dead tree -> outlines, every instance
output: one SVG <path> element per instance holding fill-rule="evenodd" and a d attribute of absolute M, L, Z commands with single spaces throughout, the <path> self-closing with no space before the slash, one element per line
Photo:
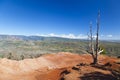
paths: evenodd
<path fill-rule="evenodd" d="M 89 47 L 89 53 L 92 55 L 93 61 L 92 65 L 93 64 L 97 64 L 98 62 L 98 55 L 104 51 L 100 49 L 99 46 L 99 34 L 100 20 L 100 10 L 98 13 L 97 24 L 97 28 L 96 39 L 95 41 L 93 35 L 92 30 L 92 23 L 90 23 L 90 31 L 89 40 L 90 38 Z M 95 42 L 95 45 L 94 43 Z"/>

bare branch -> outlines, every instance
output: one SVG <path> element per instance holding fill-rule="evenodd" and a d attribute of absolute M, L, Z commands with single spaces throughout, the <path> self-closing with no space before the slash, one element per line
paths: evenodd
<path fill-rule="evenodd" d="M 89 53 L 92 55 L 93 59 L 93 64 L 97 64 L 98 59 L 98 55 L 103 52 L 103 50 L 99 50 L 99 34 L 100 20 L 100 11 L 98 12 L 97 23 L 97 27 L 96 38 L 96 42 L 94 47 L 94 40 L 93 42 L 94 39 L 92 29 L 92 22 L 90 22 L 90 35 L 88 35 L 89 40 L 90 38 L 89 45 L 89 51 L 90 49 Z"/>
<path fill-rule="evenodd" d="M 105 50 L 100 50 L 97 54 L 99 55 L 100 54 Z"/>

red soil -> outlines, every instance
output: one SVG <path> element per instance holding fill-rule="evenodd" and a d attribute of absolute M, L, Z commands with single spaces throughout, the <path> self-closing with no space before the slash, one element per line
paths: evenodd
<path fill-rule="evenodd" d="M 104 74 L 112 75 L 111 71 L 107 70 L 105 70 L 90 66 L 89 64 L 92 62 L 92 58 L 91 55 L 87 54 L 80 55 L 64 52 L 60 52 L 62 53 L 52 54 L 45 55 L 35 59 L 27 59 L 19 61 L 10 60 L 6 59 L 0 59 L 0 80 L 61 80 L 59 79 L 64 80 L 88 80 L 83 78 L 83 76 L 88 73 L 99 72 L 100 76 L 102 74 L 106 75 Z M 99 64 L 102 65 L 107 64 L 105 63 L 109 63 L 113 66 L 104 66 L 107 68 L 111 68 L 111 69 L 119 71 L 120 69 L 120 64 L 115 63 L 119 61 L 119 59 L 106 56 L 100 55 L 99 58 Z M 80 63 L 82 63 L 86 65 L 84 66 L 75 66 Z M 71 68 L 74 66 L 81 70 L 75 70 Z M 63 71 L 68 71 L 68 73 L 67 73 Z M 103 79 L 98 79 L 101 80 Z M 93 80 L 95 80 L 94 78 Z"/>

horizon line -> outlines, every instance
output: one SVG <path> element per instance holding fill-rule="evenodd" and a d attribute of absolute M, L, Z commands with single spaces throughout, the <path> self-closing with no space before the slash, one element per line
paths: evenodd
<path fill-rule="evenodd" d="M 2 34 L 0 33 L 0 35 L 8 35 L 8 36 L 28 36 L 29 37 L 29 36 L 38 36 L 38 37 L 57 37 L 57 38 L 67 38 L 67 39 L 85 39 L 85 40 L 90 40 L 88 39 L 88 36 L 83 34 L 75 35 L 74 34 L 60 34 L 60 35 L 57 35 L 53 33 L 50 33 L 50 34 L 30 34 L 30 35 L 24 35 L 24 34 Z M 107 38 L 100 38 L 104 36 L 102 35 L 99 36 L 99 40 L 108 40 L 109 41 L 109 40 L 120 40 L 120 39 L 114 39 L 112 35 L 106 35 Z M 95 36 L 94 37 L 95 38 Z M 105 36 L 105 35 L 104 35 Z M 109 39 L 108 39 L 109 38 Z"/>

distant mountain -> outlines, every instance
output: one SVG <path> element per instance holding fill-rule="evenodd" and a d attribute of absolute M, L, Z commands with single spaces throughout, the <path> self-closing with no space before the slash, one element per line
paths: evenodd
<path fill-rule="evenodd" d="M 50 41 L 55 41 L 53 40 L 57 41 L 55 40 L 60 41 L 79 41 L 81 39 L 72 39 L 59 37 L 51 37 L 37 36 L 31 36 L 17 35 L 0 35 L 0 40 L 27 40 L 40 41 L 45 41 L 49 40 Z"/>
<path fill-rule="evenodd" d="M 120 43 L 120 40 L 100 40 L 103 42 L 109 42 L 116 43 Z"/>
<path fill-rule="evenodd" d="M 86 39 L 72 39 L 68 38 L 56 37 L 52 37 L 38 36 L 31 36 L 17 35 L 0 35 L 0 40 L 23 40 L 30 41 L 28 40 L 37 41 L 89 41 Z M 120 43 L 120 40 L 100 40 L 103 42 L 115 42 Z"/>

